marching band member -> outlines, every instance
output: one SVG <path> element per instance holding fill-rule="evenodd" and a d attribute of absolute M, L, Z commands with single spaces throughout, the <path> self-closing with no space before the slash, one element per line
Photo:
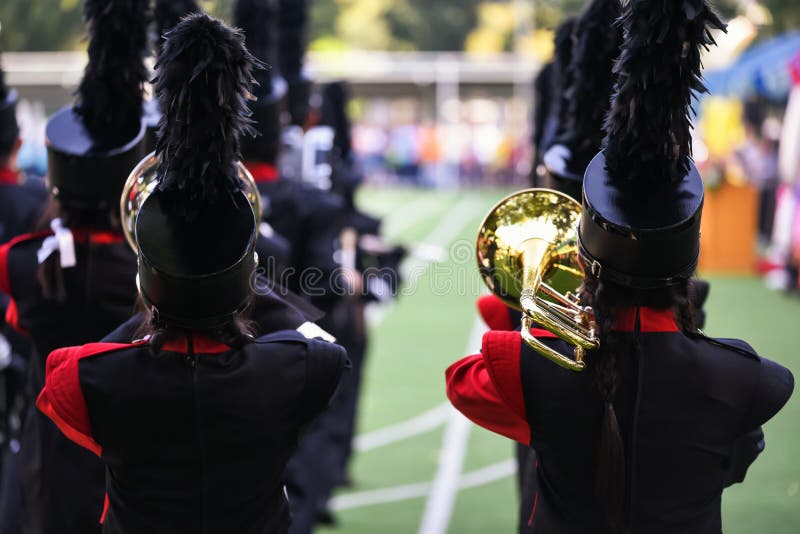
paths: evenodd
<path fill-rule="evenodd" d="M 338 267 L 333 260 L 333 243 L 336 238 L 343 206 L 341 199 L 298 182 L 282 177 L 277 166 L 280 148 L 281 116 L 287 97 L 287 83 L 274 66 L 255 73 L 258 86 L 254 88 L 254 100 L 249 102 L 254 128 L 260 133 L 256 138 L 242 139 L 242 153 L 245 165 L 255 180 L 265 205 L 262 232 L 280 236 L 288 241 L 289 258 L 287 263 L 290 270 L 282 281 L 288 288 L 298 293 L 324 296 L 329 294 L 330 273 Z M 248 48 L 257 59 L 272 66 L 276 61 L 272 38 L 275 27 L 275 2 L 268 0 L 239 0 L 234 9 L 234 23 L 244 31 Z M 320 276 L 308 276 L 310 271 L 319 272 Z M 283 28 L 284 33 L 292 28 Z"/>
<path fill-rule="evenodd" d="M 29 339 L 14 330 L 5 320 L 8 310 L 13 321 L 14 308 L 9 309 L 9 297 L 0 292 L 0 532 L 12 533 L 18 531 L 19 515 L 19 455 L 20 423 L 23 407 L 24 382 L 31 346 Z M 17 158 L 22 142 L 16 116 L 18 93 L 5 85 L 4 73 L 0 65 L 0 243 L 4 243 L 17 236 L 31 231 L 40 217 L 47 197 L 47 191 L 34 181 L 28 181 L 17 167 Z"/>
<path fill-rule="evenodd" d="M 541 187 L 543 179 L 547 176 L 543 162 L 544 155 L 555 142 L 563 121 L 562 117 L 566 112 L 566 105 L 562 105 L 563 97 L 569 86 L 569 71 L 573 46 L 572 39 L 577 19 L 573 17 L 568 17 L 556 28 L 554 38 L 554 58 L 544 66 L 534 80 L 535 98 L 533 112 L 533 134 L 532 138 L 534 153 L 531 182 L 534 187 Z"/>
<path fill-rule="evenodd" d="M 688 283 L 697 265 L 704 184 L 691 160 L 689 105 L 694 91 L 700 90 L 700 47 L 711 45 L 710 28 L 725 27 L 703 0 L 631 0 L 623 10 L 624 43 L 617 67 L 614 100 L 606 122 L 605 149 L 591 163 L 584 178 L 583 212 L 578 231 L 581 261 L 586 273 L 581 302 L 593 309 L 601 348 L 587 354 L 587 372 L 576 374 L 553 364 L 528 347 L 517 332 L 490 332 L 484 337 L 482 353 L 457 362 L 447 370 L 447 391 L 452 403 L 476 423 L 534 448 L 537 456 L 533 506 L 529 512 L 528 531 L 549 533 L 688 532 L 721 532 L 721 488 L 744 479 L 747 468 L 764 447 L 760 426 L 776 414 L 787 401 L 793 389 L 793 377 L 787 369 L 758 355 L 744 341 L 710 339 L 695 330 Z M 564 353 L 571 347 L 544 330 L 531 332 L 549 347 Z"/>
<path fill-rule="evenodd" d="M 612 66 L 618 55 L 622 37 L 620 28 L 614 24 L 622 11 L 620 0 L 591 0 L 577 18 L 567 19 L 557 30 L 555 38 L 556 59 L 551 67 L 542 73 L 543 78 L 537 78 L 536 88 L 542 92 L 540 104 L 550 103 L 551 110 L 539 109 L 536 126 L 538 141 L 536 155 L 541 161 L 536 162 L 537 171 L 547 186 L 580 201 L 583 175 L 591 159 L 601 147 L 603 136 L 603 120 L 608 110 L 613 81 Z M 527 530 L 527 516 L 535 498 L 532 489 L 536 466 L 535 452 L 519 442 L 516 446 L 521 501 L 518 532 Z M 479 301 L 479 309 L 489 312 L 491 319 L 486 323 L 499 321 L 501 317 L 513 317 L 513 329 L 520 325 L 515 313 L 501 312 L 502 301 L 490 294 Z"/>
<path fill-rule="evenodd" d="M 0 65 L 0 243 L 4 243 L 16 236 L 31 231 L 39 218 L 46 198 L 46 190 L 27 180 L 17 167 L 17 156 L 22 144 L 16 113 L 18 93 L 5 85 L 5 75 Z"/>
<path fill-rule="evenodd" d="M 268 38 L 262 35 L 263 46 L 255 45 L 255 53 L 263 61 L 278 65 L 270 81 L 262 80 L 260 98 L 252 104 L 256 125 L 262 136 L 243 150 L 246 164 L 253 174 L 268 205 L 264 219 L 278 233 L 287 237 L 291 243 L 293 275 L 288 287 L 311 297 L 311 302 L 326 314 L 319 324 L 343 343 L 348 351 L 354 348 L 340 322 L 343 302 L 361 290 L 347 286 L 348 282 L 357 280 L 357 276 L 346 276 L 353 271 L 336 260 L 337 244 L 344 229 L 346 205 L 340 196 L 305 182 L 304 169 L 279 166 L 282 131 L 280 109 L 287 108 L 290 126 L 286 127 L 303 136 L 308 120 L 311 82 L 302 72 L 306 46 L 307 2 L 302 0 L 272 2 L 268 0 L 240 0 L 235 13 L 238 24 L 245 28 L 249 47 L 251 36 L 264 28 L 253 28 L 259 16 L 245 17 L 243 11 L 248 4 L 258 4 L 258 11 L 274 21 L 274 7 L 277 3 L 277 24 L 269 27 L 278 30 L 277 50 L 267 50 Z M 321 515 L 325 515 L 328 498 L 341 473 L 331 468 L 335 449 L 330 417 L 327 411 L 310 428 L 288 465 L 285 476 L 293 518 L 291 529 L 292 534 L 309 534 Z M 347 376 L 343 389 L 349 391 L 352 378 Z M 337 398 L 335 410 L 344 402 Z"/>
<path fill-rule="evenodd" d="M 621 0 L 592 0 L 576 21 L 573 30 L 571 56 L 568 69 L 568 85 L 563 86 L 557 130 L 559 134 L 544 154 L 543 159 L 551 187 L 581 201 L 583 175 L 590 161 L 601 148 L 603 137 L 603 120 L 608 110 L 613 82 L 612 67 L 618 56 L 622 37 L 620 29 L 615 23 L 621 13 Z"/>
<path fill-rule="evenodd" d="M 287 102 L 291 125 L 305 127 L 308 116 L 311 91 L 311 81 L 303 71 L 303 66 L 306 47 L 306 29 L 308 17 L 308 0 L 277 0 L 279 5 L 278 38 L 278 66 L 288 85 Z"/>
<path fill-rule="evenodd" d="M 35 394 L 44 384 L 44 357 L 56 348 L 98 340 L 130 316 L 136 300 L 136 258 L 124 242 L 116 212 L 125 178 L 143 155 L 142 93 L 147 74 L 143 62 L 146 46 L 146 0 L 87 0 L 84 13 L 89 26 L 89 62 L 78 91 L 77 105 L 60 110 L 47 123 L 49 171 L 48 181 L 52 197 L 53 217 L 48 231 L 17 237 L 0 248 L 0 291 L 10 296 L 14 313 L 9 315 L 12 325 L 30 334 L 38 357 L 32 359 L 27 389 Z M 64 438 L 52 423 L 31 406 L 25 419 L 20 452 L 22 491 L 22 532 L 59 534 L 99 532 L 98 518 L 102 510 L 104 479 L 102 462 Z"/>
<path fill-rule="evenodd" d="M 156 62 L 160 54 L 165 34 L 180 22 L 181 18 L 192 13 L 197 13 L 202 11 L 196 0 L 155 0 L 153 11 L 153 27 L 154 33 L 152 41 Z M 157 140 L 159 127 L 162 117 L 156 97 L 152 96 L 144 101 L 144 118 L 147 128 L 147 153 L 154 151 Z"/>
<path fill-rule="evenodd" d="M 256 266 L 257 217 L 241 189 L 236 167 L 239 156 L 239 135 L 249 133 L 247 103 L 254 60 L 244 46 L 243 34 L 202 13 L 187 17 L 168 34 L 157 69 L 156 91 L 164 117 L 157 148 L 160 157 L 158 186 L 139 209 L 135 234 L 139 253 L 138 286 L 151 319 L 145 325 L 143 341 L 126 344 L 96 344 L 57 350 L 48 359 L 46 383 L 36 404 L 69 438 L 101 457 L 107 466 L 107 500 L 103 532 L 161 533 L 194 532 L 280 533 L 287 531 L 291 516 L 280 476 L 303 428 L 326 407 L 346 367 L 346 355 L 342 347 L 285 330 L 255 340 L 249 333 L 245 312 L 252 298 L 251 280 Z"/>

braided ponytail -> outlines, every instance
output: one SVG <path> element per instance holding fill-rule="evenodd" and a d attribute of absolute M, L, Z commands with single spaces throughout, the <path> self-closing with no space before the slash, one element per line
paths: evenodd
<path fill-rule="evenodd" d="M 611 531 L 618 534 L 626 532 L 625 514 L 626 482 L 624 445 L 615 409 L 613 403 L 616 395 L 619 377 L 618 370 L 619 356 L 636 349 L 630 337 L 621 335 L 613 330 L 614 309 L 629 306 L 663 309 L 673 309 L 680 328 L 687 334 L 695 332 L 695 310 L 690 298 L 690 281 L 685 281 L 665 289 L 641 291 L 602 281 L 591 275 L 587 275 L 581 293 L 582 305 L 593 307 L 601 348 L 591 356 L 591 364 L 596 386 L 604 405 L 598 446 L 595 479 L 595 495 Z"/>
<path fill-rule="evenodd" d="M 614 532 L 619 533 L 624 531 L 624 516 L 626 485 L 624 445 L 613 401 L 616 395 L 618 383 L 618 355 L 624 348 L 622 339 L 613 329 L 612 299 L 608 297 L 605 284 L 598 279 L 590 276 L 585 281 L 582 293 L 583 305 L 590 306 L 594 309 L 600 341 L 600 349 L 593 355 L 591 368 L 594 373 L 595 383 L 604 405 L 598 446 L 595 479 L 595 496 L 605 515 L 606 522 Z"/>

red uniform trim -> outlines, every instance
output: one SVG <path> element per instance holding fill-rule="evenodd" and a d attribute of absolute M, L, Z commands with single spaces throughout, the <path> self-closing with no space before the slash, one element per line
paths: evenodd
<path fill-rule="evenodd" d="M 498 297 L 492 294 L 483 296 L 478 299 L 477 304 L 478 310 L 483 320 L 491 330 L 497 330 L 510 331 L 516 328 L 512 321 L 509 309 L 505 303 Z"/>
<path fill-rule="evenodd" d="M 131 347 L 132 344 L 95 343 L 79 347 L 71 347 L 57 350 L 50 354 L 46 364 L 45 385 L 38 397 L 36 404 L 40 411 L 50 418 L 69 439 L 99 456 L 102 454 L 102 447 L 93 439 L 87 406 L 80 386 L 79 369 L 78 364 L 81 359 Z"/>
<path fill-rule="evenodd" d="M 230 346 L 222 344 L 211 338 L 203 334 L 195 333 L 193 336 L 193 351 L 197 354 L 217 354 L 226 352 L 231 350 Z M 188 338 L 183 337 L 169 341 L 162 346 L 162 350 L 186 354 L 189 352 Z"/>
<path fill-rule="evenodd" d="M 21 243 L 53 235 L 51 230 L 34 233 L 21 235 L 14 238 L 7 243 L 0 246 L 0 292 L 6 293 L 7 295 L 12 296 L 11 287 L 8 270 L 8 258 L 11 248 Z"/>
<path fill-rule="evenodd" d="M 450 366 L 446 371 L 447 395 L 454 407 L 475 423 L 491 431 L 528 445 L 530 441 L 530 429 L 526 419 L 510 407 L 499 391 L 490 373 L 483 356 L 479 354 L 462 359 Z"/>
<path fill-rule="evenodd" d="M 100 524 L 104 523 L 108 512 L 109 506 L 109 500 L 108 493 L 106 492 L 104 497 L 104 501 L 103 510 L 100 519 Z"/>
<path fill-rule="evenodd" d="M 26 329 L 19 324 L 19 316 L 16 301 L 12 298 L 10 300 L 6 309 L 5 322 L 15 330 L 20 333 L 27 336 L 29 333 Z"/>
<path fill-rule="evenodd" d="M 534 337 L 544 339 L 557 339 L 558 337 L 557 335 L 547 330 L 540 328 L 533 328 L 529 331 Z"/>
<path fill-rule="evenodd" d="M 70 230 L 76 243 L 89 243 L 103 245 L 110 245 L 124 242 L 125 239 L 122 233 L 110 231 L 96 231 L 89 229 L 76 228 Z"/>
<path fill-rule="evenodd" d="M 674 332 L 681 331 L 676 322 L 673 310 L 669 309 L 658 309 L 643 307 L 639 309 L 640 332 L 645 333 Z M 618 310 L 614 312 L 615 317 L 613 329 L 620 332 L 634 332 L 636 320 L 636 308 L 632 307 Z"/>
<path fill-rule="evenodd" d="M 516 332 L 487 332 L 483 338 L 482 355 L 494 383 L 507 405 L 518 415 L 524 418 L 526 414 L 525 400 L 523 395 L 520 365 L 520 353 L 522 340 L 520 334 Z"/>
<path fill-rule="evenodd" d="M 0 168 L 0 185 L 19 185 L 21 181 L 19 171 L 8 168 Z"/>
<path fill-rule="evenodd" d="M 539 492 L 537 491 L 532 509 L 528 522 L 528 526 L 532 526 L 535 516 L 539 499 Z"/>
<path fill-rule="evenodd" d="M 245 165 L 248 170 L 252 175 L 256 183 L 265 183 L 277 181 L 279 178 L 279 172 L 276 166 L 260 162 L 246 162 Z"/>

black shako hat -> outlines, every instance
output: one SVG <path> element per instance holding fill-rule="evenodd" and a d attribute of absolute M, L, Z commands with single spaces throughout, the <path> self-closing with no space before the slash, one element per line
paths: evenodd
<path fill-rule="evenodd" d="M 281 114 L 285 106 L 285 100 L 288 89 L 287 83 L 274 67 L 277 57 L 275 53 L 275 32 L 278 9 L 277 0 L 238 0 L 234 8 L 234 24 L 244 32 L 247 47 L 252 55 L 263 64 L 265 68 L 257 69 L 254 75 L 257 84 L 253 89 L 254 98 L 249 102 L 254 128 L 261 134 L 256 137 L 246 137 L 241 140 L 241 148 L 244 159 L 248 161 L 261 161 L 275 165 L 280 147 L 281 126 Z"/>
<path fill-rule="evenodd" d="M 201 8 L 195 0 L 156 0 L 154 11 L 155 33 L 155 49 L 156 61 L 160 54 L 165 34 L 177 25 L 183 17 L 189 14 L 202 12 Z M 154 97 L 144 102 L 144 120 L 147 128 L 146 139 L 147 153 L 154 151 L 157 140 L 159 125 L 162 118 L 162 114 L 159 108 L 157 99 Z"/>
<path fill-rule="evenodd" d="M 580 201 L 582 194 L 582 183 L 585 172 L 591 160 L 601 148 L 604 136 L 603 121 L 608 110 L 613 84 L 613 63 L 617 59 L 622 41 L 622 30 L 616 23 L 622 12 L 621 0 L 592 0 L 574 24 L 571 36 L 571 52 L 564 82 L 570 84 L 561 88 L 562 95 L 559 132 L 554 144 L 544 153 L 543 162 L 552 181 L 552 186 Z M 557 41 L 562 50 L 567 47 L 564 35 L 559 35 Z"/>
<path fill-rule="evenodd" d="M 303 65 L 307 44 L 308 0 L 279 0 L 279 32 L 278 43 L 280 71 L 287 81 L 288 85 L 287 104 L 291 124 L 304 127 L 308 116 L 312 82 L 303 71 Z"/>
<path fill-rule="evenodd" d="M 11 145 L 19 136 L 19 129 L 16 117 L 16 110 L 18 99 L 18 93 L 14 90 L 7 87 L 5 83 L 5 74 L 0 63 L 0 148 Z"/>
<path fill-rule="evenodd" d="M 52 192 L 62 204 L 91 209 L 103 209 L 117 206 L 125 181 L 144 154 L 145 127 L 142 118 L 143 85 L 147 79 L 147 72 L 143 62 L 147 46 L 147 22 L 148 0 L 86 0 L 84 14 L 89 33 L 88 63 L 78 90 L 76 105 L 62 109 L 50 118 L 46 127 L 49 184 Z"/>
<path fill-rule="evenodd" d="M 256 217 L 238 178 L 237 163 L 240 158 L 239 136 L 252 133 L 247 102 L 253 84 L 252 69 L 257 62 L 245 48 L 243 34 L 204 14 L 191 14 L 168 33 L 156 69 L 155 90 L 163 116 L 156 152 L 160 158 L 157 189 L 146 199 L 136 217 L 135 232 L 139 257 L 138 284 L 141 297 L 160 323 L 179 327 L 206 329 L 222 325 L 247 307 L 252 297 L 251 279 L 257 265 L 255 246 L 258 233 Z"/>
<path fill-rule="evenodd" d="M 670 286 L 692 276 L 699 261 L 700 227 L 704 193 L 702 180 L 691 159 L 691 105 L 695 92 L 706 91 L 701 79 L 701 49 L 714 44 L 710 30 L 726 28 L 704 0 L 632 0 L 625 6 L 621 21 L 624 32 L 624 41 L 619 59 L 614 68 L 616 80 L 611 107 L 605 122 L 606 133 L 605 150 L 593 159 L 586 172 L 583 188 L 583 212 L 579 229 L 580 254 L 588 270 L 602 279 L 638 289 L 652 289 Z"/>

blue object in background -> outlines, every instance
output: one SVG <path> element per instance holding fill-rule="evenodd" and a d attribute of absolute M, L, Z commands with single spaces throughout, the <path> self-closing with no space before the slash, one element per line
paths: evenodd
<path fill-rule="evenodd" d="M 778 102 L 786 101 L 792 85 L 792 81 L 789 64 L 800 51 L 800 32 L 790 32 L 751 47 L 740 56 L 735 63 L 726 69 L 709 71 L 704 74 L 706 85 L 713 96 L 745 97 L 754 94 Z"/>

